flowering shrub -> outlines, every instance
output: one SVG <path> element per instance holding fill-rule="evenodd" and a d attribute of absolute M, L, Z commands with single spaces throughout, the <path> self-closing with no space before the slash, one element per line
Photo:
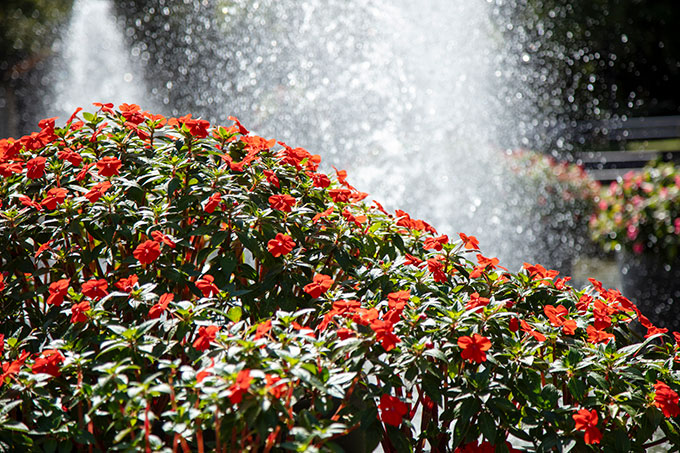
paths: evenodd
<path fill-rule="evenodd" d="M 596 199 L 599 194 L 600 186 L 598 182 L 589 177 L 581 166 L 564 162 L 559 162 L 552 157 L 541 153 L 519 150 L 509 155 L 509 166 L 516 178 L 512 180 L 515 187 L 513 191 L 519 198 L 516 204 L 523 205 L 528 201 L 532 201 L 529 212 L 523 213 L 538 239 L 531 247 L 537 255 L 533 259 L 559 268 L 568 269 L 570 262 L 580 253 L 588 252 L 594 249 L 589 241 L 588 220 L 596 208 Z"/>
<path fill-rule="evenodd" d="M 672 163 L 656 163 L 648 164 L 640 173 L 628 172 L 620 182 L 613 181 L 607 191 L 603 191 L 598 207 L 597 214 L 590 219 L 593 237 L 609 250 L 625 250 L 639 255 L 646 251 L 663 258 L 666 263 L 672 263 L 677 259 L 680 243 L 680 174 Z"/>
<path fill-rule="evenodd" d="M 372 450 L 380 443 L 385 451 L 579 450 L 600 447 L 609 451 L 640 451 L 660 441 L 680 445 L 678 342 L 648 322 L 626 298 L 594 281 L 589 289 L 577 290 L 543 266 L 527 264 L 516 274 L 503 269 L 496 258 L 483 256 L 473 235 L 446 236 L 402 211 L 391 214 L 351 186 L 341 170 L 332 179 L 318 170 L 320 159 L 304 150 L 252 135 L 236 120 L 226 128 L 189 117 L 166 119 L 130 105 L 97 104 L 97 113 L 77 112 L 60 128 L 53 119 L 41 121 L 39 133 L 0 142 L 0 308 L 3 321 L 0 327 L 0 449 L 7 451 L 137 450 L 172 451 Z M 636 316 L 647 328 L 646 338 L 636 338 L 627 325 Z"/>

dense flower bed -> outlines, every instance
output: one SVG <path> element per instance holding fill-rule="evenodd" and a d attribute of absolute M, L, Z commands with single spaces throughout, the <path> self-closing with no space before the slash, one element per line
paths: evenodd
<path fill-rule="evenodd" d="M 0 450 L 131 450 L 172 451 L 372 450 L 380 443 L 386 452 L 511 450 L 508 441 L 526 451 L 602 449 L 609 451 L 643 451 L 656 434 L 679 446 L 677 341 L 640 317 L 648 335 L 638 339 L 627 325 L 639 312 L 624 296 L 597 283 L 578 291 L 549 269 L 527 263 L 518 274 L 505 270 L 496 258 L 484 256 L 475 238 L 461 233 L 450 237 L 402 211 L 391 213 L 350 185 L 341 169 L 332 178 L 319 171 L 320 156 L 250 134 L 237 120 L 223 128 L 188 116 L 168 119 L 141 111 L 138 106 L 99 104 L 97 113 L 77 112 L 60 128 L 53 119 L 43 120 L 35 135 L 0 141 L 0 292 L 1 302 Z"/>
<path fill-rule="evenodd" d="M 635 254 L 648 252 L 663 258 L 666 263 L 671 263 L 677 260 L 680 242 L 680 173 L 672 163 L 653 162 L 638 173 L 628 172 L 620 182 L 612 182 L 608 190 L 602 194 L 597 213 L 591 220 L 592 236 L 608 250 L 626 250 Z"/>

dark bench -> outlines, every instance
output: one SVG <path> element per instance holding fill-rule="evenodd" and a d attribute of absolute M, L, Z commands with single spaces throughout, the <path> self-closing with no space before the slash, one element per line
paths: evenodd
<path fill-rule="evenodd" d="M 583 123 L 579 124 L 579 134 L 595 147 L 615 148 L 614 150 L 598 151 L 579 151 L 573 153 L 574 162 L 583 165 L 589 175 L 602 183 L 607 183 L 615 180 L 629 171 L 639 169 L 652 160 L 659 159 L 663 161 L 680 164 L 680 140 L 669 147 L 667 142 L 662 144 L 658 140 L 667 140 L 680 139 L 680 116 L 630 118 L 605 121 Z M 634 141 L 639 150 L 624 150 Z"/>

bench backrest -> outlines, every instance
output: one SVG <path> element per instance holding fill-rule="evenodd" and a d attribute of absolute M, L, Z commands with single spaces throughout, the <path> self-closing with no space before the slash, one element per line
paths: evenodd
<path fill-rule="evenodd" d="M 628 118 L 584 123 L 579 124 L 579 131 L 581 135 L 589 138 L 588 142 L 615 149 L 611 151 L 581 151 L 573 153 L 575 162 L 583 165 L 587 172 L 595 179 L 603 183 L 611 182 L 629 171 L 639 169 L 652 160 L 659 159 L 680 164 L 680 139 L 677 144 L 671 143 L 670 148 L 667 141 L 663 146 L 658 146 L 658 140 L 671 140 L 680 138 L 680 116 Z M 630 147 L 631 142 L 641 142 L 638 150 L 625 150 Z"/>

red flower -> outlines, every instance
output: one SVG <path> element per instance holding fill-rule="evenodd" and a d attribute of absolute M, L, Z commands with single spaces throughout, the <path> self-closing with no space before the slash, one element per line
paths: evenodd
<path fill-rule="evenodd" d="M 121 291 L 129 293 L 133 290 L 134 285 L 138 283 L 138 276 L 134 274 L 126 278 L 122 278 L 113 285 Z"/>
<path fill-rule="evenodd" d="M 0 176 L 7 177 L 11 176 L 12 173 L 20 174 L 23 170 L 23 162 L 4 162 L 0 164 Z"/>
<path fill-rule="evenodd" d="M 287 388 L 287 386 L 283 383 L 279 383 L 282 379 L 278 376 L 269 374 L 265 374 L 266 384 L 265 388 L 273 397 L 278 399 L 282 397 Z"/>
<path fill-rule="evenodd" d="M 680 413 L 680 407 L 678 406 L 679 398 L 678 394 L 669 387 L 669 386 L 662 382 L 657 380 L 657 382 L 654 386 L 655 390 L 654 405 L 662 410 L 665 417 L 677 417 Z"/>
<path fill-rule="evenodd" d="M 573 335 L 577 327 L 576 321 L 569 319 L 570 320 L 565 319 L 569 311 L 562 305 L 555 307 L 549 304 L 544 307 L 544 312 L 554 327 L 563 327 L 563 333 L 567 335 Z"/>
<path fill-rule="evenodd" d="M 114 113 L 113 108 L 113 103 L 104 103 L 94 102 L 93 105 L 100 108 L 100 110 L 111 115 L 115 114 Z"/>
<path fill-rule="evenodd" d="M 210 347 L 210 343 L 215 340 L 217 332 L 219 331 L 219 326 L 211 325 L 206 327 L 204 326 L 199 327 L 198 334 L 196 339 L 193 344 L 193 347 L 199 351 L 204 351 Z"/>
<path fill-rule="evenodd" d="M 581 314 L 585 314 L 593 301 L 593 297 L 587 294 L 583 294 L 580 298 L 576 305 L 577 311 Z"/>
<path fill-rule="evenodd" d="M 338 203 L 342 202 L 343 203 L 349 202 L 350 200 L 351 191 L 343 188 L 337 189 L 332 189 L 328 192 L 334 202 Z"/>
<path fill-rule="evenodd" d="M 252 378 L 250 375 L 250 370 L 244 369 L 239 372 L 236 379 L 236 382 L 230 386 L 228 390 L 232 391 L 229 397 L 232 404 L 237 404 L 241 402 L 244 394 L 248 392 Z"/>
<path fill-rule="evenodd" d="M 589 325 L 586 329 L 588 336 L 588 342 L 595 344 L 600 343 L 607 343 L 614 338 L 613 334 L 597 329 L 593 326 Z"/>
<path fill-rule="evenodd" d="M 50 294 L 47 299 L 46 304 L 51 305 L 60 306 L 63 302 L 65 296 L 67 295 L 70 282 L 70 279 L 62 279 L 57 281 L 50 284 L 49 289 Z"/>
<path fill-rule="evenodd" d="M 103 177 L 108 177 L 118 175 L 122 164 L 118 158 L 111 156 L 104 157 L 96 163 L 99 175 Z"/>
<path fill-rule="evenodd" d="M 513 332 L 517 332 L 518 331 L 520 326 L 518 318 L 514 317 L 512 317 L 509 322 L 509 330 Z"/>
<path fill-rule="evenodd" d="M 143 265 L 149 264 L 157 259 L 160 255 L 160 246 L 158 242 L 151 240 L 147 240 L 136 247 L 132 255 Z"/>
<path fill-rule="evenodd" d="M 256 331 L 254 338 L 254 340 L 257 340 L 264 337 L 264 336 L 268 334 L 272 327 L 272 323 L 271 319 L 268 320 L 258 325 Z"/>
<path fill-rule="evenodd" d="M 316 223 L 317 221 L 323 217 L 327 217 L 334 212 L 334 207 L 332 206 L 324 211 L 315 215 L 312 220 L 312 223 Z"/>
<path fill-rule="evenodd" d="M 576 331 L 577 325 L 575 320 L 570 319 L 566 320 L 565 320 L 562 326 L 562 330 L 565 335 L 574 335 Z"/>
<path fill-rule="evenodd" d="M 265 176 L 267 181 L 271 184 L 278 188 L 280 188 L 280 184 L 279 180 L 277 176 L 273 171 L 269 170 L 264 170 L 263 173 Z"/>
<path fill-rule="evenodd" d="M 461 356 L 464 360 L 475 361 L 473 362 L 480 363 L 486 361 L 486 353 L 484 352 L 491 348 L 491 343 L 489 339 L 476 333 L 472 337 L 466 336 L 460 337 L 457 342 L 459 347 L 462 349 Z"/>
<path fill-rule="evenodd" d="M 444 271 L 444 265 L 440 261 L 435 258 L 431 258 L 427 260 L 428 270 L 433 274 L 434 282 L 446 282 L 447 277 Z"/>
<path fill-rule="evenodd" d="M 335 314 L 342 315 L 348 313 L 353 313 L 361 307 L 361 302 L 357 300 L 341 300 L 333 302 L 332 311 Z"/>
<path fill-rule="evenodd" d="M 310 176 L 312 179 L 314 187 L 322 188 L 326 188 L 327 187 L 331 184 L 331 180 L 329 179 L 327 175 L 320 173 L 312 173 Z"/>
<path fill-rule="evenodd" d="M 535 339 L 540 342 L 546 341 L 546 337 L 541 333 L 532 328 L 526 321 L 522 320 L 520 322 L 521 330 L 531 335 Z"/>
<path fill-rule="evenodd" d="M 268 241 L 268 249 L 271 254 L 276 257 L 290 253 L 296 245 L 296 244 L 291 237 L 287 235 L 282 233 L 278 233 L 274 239 Z"/>
<path fill-rule="evenodd" d="M 490 302 L 490 299 L 482 297 L 476 292 L 470 295 L 470 299 L 467 303 L 465 308 L 468 310 L 471 310 L 487 306 Z"/>
<path fill-rule="evenodd" d="M 45 166 L 46 162 L 46 157 L 38 156 L 26 162 L 27 174 L 26 176 L 31 179 L 38 179 L 44 175 Z"/>
<path fill-rule="evenodd" d="M 144 114 L 141 110 L 140 106 L 133 104 L 126 104 L 124 103 L 119 106 L 122 116 L 126 119 L 125 125 L 132 128 L 134 130 L 138 129 L 135 127 L 143 122 L 144 122 L 145 118 Z"/>
<path fill-rule="evenodd" d="M 96 300 L 106 296 L 108 293 L 108 285 L 105 279 L 93 279 L 82 284 L 81 291 L 86 297 Z"/>
<path fill-rule="evenodd" d="M 459 233 L 459 236 L 463 242 L 465 248 L 469 250 L 476 250 L 480 249 L 478 247 L 479 243 L 475 236 L 468 236 L 463 233 Z"/>
<path fill-rule="evenodd" d="M 393 325 L 391 322 L 378 319 L 374 319 L 370 324 L 371 329 L 375 332 L 377 341 L 380 341 L 385 351 L 389 351 L 393 349 L 397 343 L 401 341 L 393 332 Z"/>
<path fill-rule="evenodd" d="M 410 298 L 410 290 L 404 290 L 402 291 L 394 292 L 388 294 L 388 305 L 390 309 L 403 310 L 408 302 Z"/>
<path fill-rule="evenodd" d="M 65 160 L 71 163 L 72 165 L 77 167 L 81 165 L 83 158 L 80 154 L 70 149 L 66 149 L 58 151 L 57 156 L 60 160 Z"/>
<path fill-rule="evenodd" d="M 65 199 L 68 192 L 66 188 L 53 188 L 47 191 L 45 198 L 39 203 L 48 210 L 52 210 L 56 209 L 57 205 L 62 203 Z"/>
<path fill-rule="evenodd" d="M 42 211 L 42 207 L 40 203 L 35 202 L 30 198 L 24 195 L 20 195 L 18 198 L 20 202 L 23 206 L 32 207 L 38 210 L 38 211 Z M 55 206 L 56 208 L 56 203 Z"/>
<path fill-rule="evenodd" d="M 23 351 L 18 358 L 10 363 L 2 363 L 2 373 L 0 376 L 0 386 L 4 383 L 7 378 L 10 378 L 17 374 L 18 374 L 28 357 L 30 357 L 30 353 Z"/>
<path fill-rule="evenodd" d="M 229 116 L 228 119 L 235 122 L 235 126 L 237 127 L 240 134 L 244 135 L 248 135 L 249 131 L 245 128 L 237 118 L 233 116 Z"/>
<path fill-rule="evenodd" d="M 96 202 L 111 186 L 111 183 L 108 181 L 104 181 L 94 185 L 84 196 L 92 203 Z"/>
<path fill-rule="evenodd" d="M 397 427 L 401 425 L 403 417 L 409 412 L 407 405 L 398 398 L 387 394 L 383 394 L 380 399 L 379 408 L 381 413 L 379 418 L 385 423 Z"/>
<path fill-rule="evenodd" d="M 317 298 L 328 291 L 335 281 L 329 276 L 322 274 L 316 274 L 313 278 L 313 282 L 308 284 L 304 286 L 303 290 L 307 293 L 313 298 Z"/>
<path fill-rule="evenodd" d="M 418 267 L 424 262 L 420 259 L 407 253 L 406 252 L 405 257 L 404 265 L 412 265 Z"/>
<path fill-rule="evenodd" d="M 153 240 L 159 243 L 162 243 L 168 246 L 173 249 L 176 248 L 176 243 L 163 233 L 160 231 L 156 230 L 151 233 L 151 238 L 152 236 Z"/>
<path fill-rule="evenodd" d="M 668 332 L 668 329 L 664 328 L 660 328 L 654 325 L 650 322 L 648 318 L 641 314 L 639 314 L 638 317 L 641 324 L 647 329 L 647 333 L 644 338 L 648 338 L 654 335 Z"/>
<path fill-rule="evenodd" d="M 262 137 L 256 136 L 246 136 L 239 139 L 245 145 L 243 149 L 251 152 L 256 153 L 262 150 L 271 149 L 276 143 L 276 139 L 267 140 Z"/>
<path fill-rule="evenodd" d="M 82 181 L 84 180 L 86 176 L 90 174 L 89 171 L 91 167 L 95 165 L 94 161 L 93 163 L 86 164 L 76 176 L 75 179 L 78 181 Z"/>
<path fill-rule="evenodd" d="M 218 206 L 219 206 L 222 201 L 221 194 L 218 192 L 215 193 L 209 197 L 208 201 L 205 203 L 204 207 L 204 211 L 208 213 L 213 213 Z"/>
<path fill-rule="evenodd" d="M 367 218 L 366 216 L 362 215 L 354 216 L 351 212 L 346 209 L 344 209 L 342 213 L 342 215 L 349 223 L 353 223 L 357 226 L 359 227 L 364 223 L 366 222 Z"/>
<path fill-rule="evenodd" d="M 33 374 L 43 373 L 52 375 L 54 377 L 58 377 L 60 374 L 59 368 L 65 359 L 61 352 L 55 349 L 51 349 L 42 351 L 41 357 L 37 358 L 32 368 Z"/>
<path fill-rule="evenodd" d="M 285 212 L 291 212 L 292 208 L 296 202 L 295 198 L 287 194 L 271 195 L 268 200 L 271 208 L 277 210 Z"/>
<path fill-rule="evenodd" d="M 358 202 L 363 200 L 368 197 L 369 194 L 364 192 L 354 190 L 349 197 L 352 202 Z"/>
<path fill-rule="evenodd" d="M 584 440 L 586 444 L 591 444 L 600 443 L 602 435 L 597 426 L 598 420 L 598 416 L 595 410 L 588 411 L 587 409 L 582 409 L 572 416 L 575 422 L 575 429 L 585 431 Z"/>
<path fill-rule="evenodd" d="M 301 325 L 294 321 L 291 324 L 292 327 L 302 333 L 305 332 L 307 336 L 315 337 L 315 335 L 312 329 L 306 326 Z"/>
<path fill-rule="evenodd" d="M 477 278 L 481 276 L 488 266 L 492 269 L 498 268 L 499 258 L 487 258 L 480 254 L 476 255 L 478 262 L 478 266 L 476 266 L 470 274 L 470 278 Z M 506 270 L 505 268 L 502 269 Z"/>
<path fill-rule="evenodd" d="M 523 263 L 523 268 L 528 271 L 533 280 L 542 279 L 547 279 L 551 280 L 559 274 L 559 271 L 552 270 L 548 270 L 543 266 L 539 264 L 532 265 L 527 262 Z"/>
<path fill-rule="evenodd" d="M 211 363 L 211 365 L 200 371 L 196 374 L 196 380 L 199 384 L 203 380 L 208 376 L 212 374 L 211 370 L 210 372 L 209 370 L 214 367 L 214 358 L 210 357 Z"/>
<path fill-rule="evenodd" d="M 340 340 L 344 340 L 348 338 L 352 337 L 356 334 L 353 330 L 346 328 L 340 328 L 335 331 L 337 335 Z"/>
<path fill-rule="evenodd" d="M 554 327 L 558 327 L 562 325 L 567 314 L 568 314 L 568 310 L 564 306 L 560 305 L 557 308 L 549 304 L 544 307 L 544 312 Z"/>
<path fill-rule="evenodd" d="M 73 305 L 71 308 L 72 315 L 71 318 L 71 322 L 74 323 L 83 322 L 87 322 L 88 318 L 86 314 L 91 308 L 90 303 L 86 301 Z"/>
<path fill-rule="evenodd" d="M 607 328 L 612 325 L 611 315 L 617 311 L 612 309 L 608 306 L 599 300 L 595 300 L 594 303 L 593 316 L 594 314 L 594 324 L 595 329 L 599 330 L 603 330 Z"/>
<path fill-rule="evenodd" d="M 170 302 L 174 299 L 174 295 L 169 293 L 164 293 L 160 298 L 158 302 L 150 308 L 148 315 L 150 319 L 155 319 L 160 317 L 162 313 L 166 310 Z"/>
<path fill-rule="evenodd" d="M 374 321 L 379 319 L 380 315 L 376 308 L 365 309 L 363 308 L 358 308 L 354 314 L 351 317 L 354 322 L 358 324 L 366 326 L 370 324 Z M 398 337 L 392 337 L 394 338 L 388 336 L 386 339 L 391 340 L 395 343 L 399 342 Z M 384 320 L 389 324 L 393 324 L 394 323 L 387 318 L 387 314 Z"/>
<path fill-rule="evenodd" d="M 429 237 L 425 239 L 424 244 L 424 250 L 433 249 L 437 251 L 442 251 L 442 246 L 448 243 L 448 235 L 443 235 L 438 237 Z"/>
<path fill-rule="evenodd" d="M 186 127 L 190 135 L 191 135 L 197 138 L 204 138 L 208 136 L 208 128 L 210 127 L 210 123 L 206 120 L 196 119 L 191 118 L 191 113 L 177 119 L 172 118 L 168 121 L 168 125 L 177 126 L 180 128 Z"/>
<path fill-rule="evenodd" d="M 39 246 L 39 247 L 34 256 L 37 259 L 43 252 L 47 250 L 51 250 L 51 245 L 54 241 L 53 240 L 49 240 L 49 241 Z"/>
<path fill-rule="evenodd" d="M 214 283 L 214 278 L 211 274 L 206 274 L 200 279 L 196 281 L 196 286 L 202 293 L 204 297 L 209 297 L 213 294 L 219 294 L 220 290 Z"/>

